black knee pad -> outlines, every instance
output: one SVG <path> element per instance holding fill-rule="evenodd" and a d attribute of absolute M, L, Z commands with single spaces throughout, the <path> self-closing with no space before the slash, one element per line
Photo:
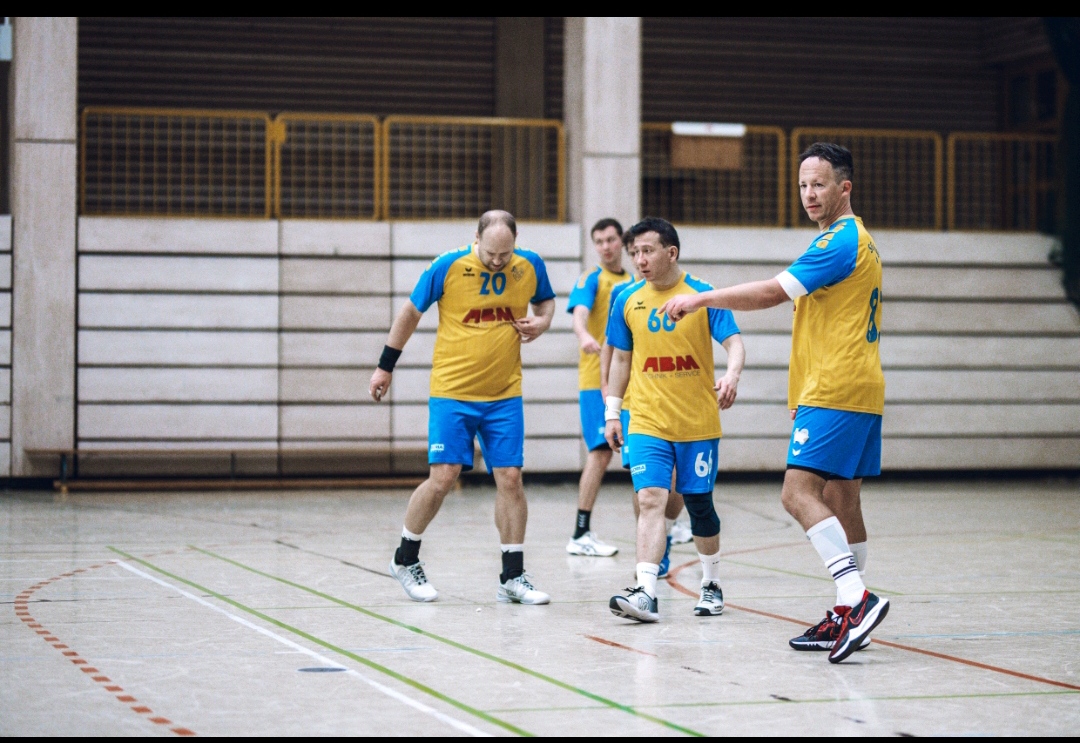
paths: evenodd
<path fill-rule="evenodd" d="M 720 533 L 721 527 L 721 522 L 713 503 L 712 492 L 699 494 L 683 494 L 684 501 L 686 509 L 689 514 L 692 534 L 699 537 L 713 537 Z"/>

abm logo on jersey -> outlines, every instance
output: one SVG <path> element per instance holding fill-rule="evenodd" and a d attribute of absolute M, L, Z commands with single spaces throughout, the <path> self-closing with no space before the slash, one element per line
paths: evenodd
<path fill-rule="evenodd" d="M 461 321 L 465 324 L 473 323 L 478 324 L 489 322 L 513 322 L 515 318 L 510 307 L 499 307 L 497 308 L 474 308 L 469 310 Z"/>
<path fill-rule="evenodd" d="M 646 358 L 642 371 L 643 373 L 654 372 L 653 373 L 695 370 L 699 370 L 700 366 L 691 355 L 669 357 L 665 356 L 659 357 L 650 357 Z"/>

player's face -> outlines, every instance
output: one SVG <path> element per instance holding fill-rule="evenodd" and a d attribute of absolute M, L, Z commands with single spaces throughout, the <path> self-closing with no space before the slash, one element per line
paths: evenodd
<path fill-rule="evenodd" d="M 622 247 L 622 242 L 621 237 L 615 227 L 608 227 L 603 230 L 594 231 L 592 234 L 592 239 L 601 263 L 608 265 L 612 264 L 619 260 Z"/>
<path fill-rule="evenodd" d="M 626 246 L 627 253 L 630 259 L 636 279 L 640 279 L 641 276 L 636 264 L 636 258 L 638 251 L 633 241 L 631 241 L 629 245 Z"/>
<path fill-rule="evenodd" d="M 633 245 L 637 252 L 633 260 L 638 273 L 645 279 L 649 281 L 666 276 L 674 262 L 677 249 L 673 246 L 664 247 L 661 243 L 659 235 L 655 232 L 648 232 L 635 237 Z"/>
<path fill-rule="evenodd" d="M 489 226 L 482 234 L 477 235 L 477 255 L 485 267 L 493 271 L 498 271 L 504 268 L 512 259 L 516 240 L 515 236 L 506 225 L 500 223 Z"/>
<path fill-rule="evenodd" d="M 828 219 L 838 211 L 845 196 L 850 193 L 851 185 L 850 181 L 839 181 L 832 166 L 828 161 L 815 157 L 809 157 L 800 165 L 799 176 L 799 187 L 802 204 L 808 215 L 814 222 Z"/>

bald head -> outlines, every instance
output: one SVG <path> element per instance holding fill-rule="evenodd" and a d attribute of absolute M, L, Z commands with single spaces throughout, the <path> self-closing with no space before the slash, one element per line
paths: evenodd
<path fill-rule="evenodd" d="M 488 228 L 497 225 L 501 225 L 508 229 L 515 238 L 517 234 L 516 221 L 512 214 L 503 210 L 489 210 L 482 215 L 479 221 L 477 231 L 477 239 L 480 239 Z"/>
<path fill-rule="evenodd" d="M 516 223 L 512 214 L 501 210 L 492 210 L 485 213 L 480 219 L 476 236 L 477 256 L 486 267 L 493 271 L 500 271 L 509 263 L 513 256 L 516 240 Z"/>

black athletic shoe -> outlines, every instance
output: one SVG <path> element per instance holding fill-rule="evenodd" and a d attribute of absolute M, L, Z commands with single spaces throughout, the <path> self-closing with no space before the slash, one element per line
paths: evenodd
<path fill-rule="evenodd" d="M 789 646 L 798 651 L 831 651 L 840 633 L 840 628 L 842 617 L 830 609 L 823 620 L 799 636 L 789 640 Z M 870 644 L 870 637 L 865 637 L 857 649 L 862 650 Z"/>
<path fill-rule="evenodd" d="M 864 639 L 868 639 L 870 633 L 887 615 L 889 607 L 889 600 L 880 598 L 866 590 L 861 601 L 842 615 L 839 636 L 829 656 L 830 663 L 839 663 L 856 651 Z"/>

